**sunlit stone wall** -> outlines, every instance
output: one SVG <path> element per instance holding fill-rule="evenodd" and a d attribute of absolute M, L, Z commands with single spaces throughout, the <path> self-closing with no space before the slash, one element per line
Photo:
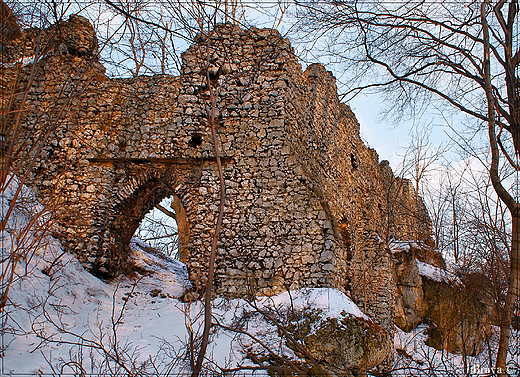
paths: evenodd
<path fill-rule="evenodd" d="M 216 122 L 225 178 L 226 198 L 222 233 L 218 243 L 216 294 L 238 296 L 250 293 L 271 295 L 290 288 L 330 286 L 344 290 L 367 313 L 384 325 L 391 323 L 395 285 L 391 255 L 386 242 L 391 238 L 429 240 L 429 225 L 424 205 L 409 186 L 404 196 L 386 162 L 379 163 L 377 153 L 361 142 L 358 122 L 349 107 L 339 102 L 334 77 L 317 63 L 303 72 L 288 41 L 272 30 L 252 28 L 246 31 L 230 25 L 220 25 L 209 35 L 198 35 L 197 42 L 184 53 L 182 71 L 178 77 L 162 75 L 129 79 L 109 79 L 97 57 L 97 43 L 92 26 L 85 19 L 75 16 L 59 25 L 59 35 L 52 26 L 43 36 L 49 50 L 36 67 L 15 62 L 22 48 L 34 49 L 35 31 L 25 31 L 20 38 L 11 43 L 4 76 L 2 102 L 3 109 L 20 107 L 26 90 L 28 96 L 23 108 L 13 168 L 37 193 L 56 219 L 55 235 L 94 274 L 108 278 L 133 270 L 127 260 L 129 240 L 145 214 L 165 197 L 177 194 L 187 212 L 190 238 L 186 262 L 195 291 L 204 287 L 211 241 L 218 212 L 219 184 L 210 126 L 212 112 Z M 14 125 L 16 116 L 7 114 L 3 117 Z M 14 102 L 8 102 L 12 91 L 17 91 Z"/>

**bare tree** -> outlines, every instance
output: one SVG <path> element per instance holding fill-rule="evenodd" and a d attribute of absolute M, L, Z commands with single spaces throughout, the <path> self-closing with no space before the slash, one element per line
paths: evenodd
<path fill-rule="evenodd" d="M 518 295 L 520 238 L 520 205 L 515 192 L 506 188 L 499 167 L 501 157 L 518 172 L 518 157 L 520 150 L 520 111 L 518 69 L 520 65 L 520 51 L 518 41 L 518 1 L 470 2 L 466 4 L 422 1 L 382 2 L 332 0 L 322 1 L 299 2 L 298 14 L 304 29 L 314 38 L 325 35 L 327 53 L 344 63 L 352 72 L 352 85 L 347 89 L 346 98 L 365 89 L 379 89 L 390 102 L 389 110 L 398 115 L 404 115 L 409 109 L 414 116 L 433 105 L 442 110 L 462 113 L 474 119 L 476 130 L 485 124 L 487 129 L 491 160 L 488 169 L 495 192 L 506 205 L 512 217 L 509 284 L 501 326 L 501 338 L 496 365 L 497 373 L 505 374 L 506 358 L 515 299 Z"/>
<path fill-rule="evenodd" d="M 66 112 L 70 105 L 70 100 L 78 93 L 69 93 L 69 100 L 52 110 L 43 110 L 31 108 L 27 102 L 37 72 L 41 67 L 41 62 L 48 52 L 47 45 L 59 39 L 57 27 L 52 30 L 44 30 L 53 22 L 59 22 L 62 15 L 56 7 L 52 8 L 53 12 L 44 6 L 34 8 L 29 11 L 18 6 L 15 13 L 5 2 L 0 1 L 0 17 L 2 21 L 0 48 L 2 52 L 0 62 L 1 81 L 0 86 L 0 193 L 2 217 L 0 223 L 0 232 L 2 252 L 1 257 L 2 268 L 1 279 L 0 308 L 2 309 L 10 303 L 9 296 L 10 288 L 14 281 L 29 274 L 27 270 L 20 272 L 19 266 L 27 265 L 38 249 L 45 249 L 53 224 L 52 212 L 61 204 L 59 198 L 43 205 L 39 203 L 23 184 L 35 167 L 38 156 L 43 153 L 51 134 L 58 124 L 57 120 L 62 112 Z M 70 84 L 71 76 L 78 72 L 75 67 L 71 67 L 70 71 L 65 73 L 61 88 L 57 88 L 59 97 L 64 98 L 64 87 Z M 21 127 L 22 119 L 30 113 L 37 132 L 29 132 Z M 19 145 L 29 145 L 27 153 L 23 154 Z M 22 213 L 26 221 L 16 220 Z M 22 33 L 20 24 L 29 29 Z"/>
<path fill-rule="evenodd" d="M 186 260 L 185 256 L 186 236 L 187 238 L 186 229 L 179 230 L 179 223 L 187 225 L 186 221 L 182 222 L 186 217 L 185 213 L 183 214 L 183 208 L 178 197 L 174 196 L 172 199 L 168 198 L 155 205 L 154 209 L 148 213 L 142 221 L 135 233 L 135 237 L 149 244 L 157 250 L 167 255 L 176 257 L 184 263 Z M 176 202 L 179 206 L 174 206 Z"/>

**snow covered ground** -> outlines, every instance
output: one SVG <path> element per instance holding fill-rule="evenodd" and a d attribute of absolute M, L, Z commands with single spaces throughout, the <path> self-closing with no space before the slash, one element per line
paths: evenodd
<path fill-rule="evenodd" d="M 8 302 L 2 312 L 2 374 L 9 375 L 89 375 L 126 375 L 130 374 L 169 375 L 187 374 L 189 370 L 189 347 L 192 339 L 202 332 L 203 307 L 200 302 L 183 302 L 179 299 L 190 286 L 185 265 L 156 251 L 137 239 L 132 240 L 133 261 L 153 274 L 130 279 L 124 275 L 110 282 L 101 281 L 85 271 L 75 257 L 63 251 L 58 242 L 48 235 L 42 238 L 42 232 L 48 219 L 43 208 L 30 199 L 32 194 L 24 188 L 21 196 L 23 204 L 9 216 L 9 225 L 2 233 L 2 292 L 9 286 Z M 219 299 L 214 301 L 214 321 L 222 326 L 214 331 L 208 351 L 206 367 L 218 373 L 223 369 L 252 366 L 252 362 L 244 357 L 248 352 L 265 350 L 266 346 L 283 356 L 298 360 L 297 356 L 281 341 L 276 327 L 254 311 L 274 309 L 282 312 L 290 307 L 295 310 L 309 308 L 320 309 L 325 317 L 351 315 L 367 319 L 366 315 L 344 294 L 334 289 L 321 288 L 288 292 L 269 298 L 261 298 L 255 302 Z M 424 326 L 409 333 L 397 331 L 395 338 L 395 375 L 432 375 L 431 370 L 448 371 L 457 376 L 466 368 L 486 368 L 486 356 L 464 359 L 425 346 Z M 16 186 L 1 193 L 2 218 L 6 217 Z M 14 266 L 12 283 L 8 284 L 9 270 Z M 30 221 L 37 214 L 41 214 L 35 222 Z M 229 326 L 241 331 L 230 331 Z"/>
<path fill-rule="evenodd" d="M 138 241 L 134 241 L 134 258 L 139 259 L 154 274 L 131 280 L 123 276 L 111 283 L 104 282 L 87 273 L 74 257 L 68 254 L 61 255 L 60 261 L 48 275 L 42 272 L 53 258 L 62 253 L 57 243 L 45 250 L 45 256 L 38 254 L 32 258 L 29 275 L 14 282 L 10 294 L 11 303 L 4 317 L 3 370 L 4 374 L 76 373 L 83 368 L 86 373 L 123 373 L 125 368 L 134 371 L 140 368 L 149 371 L 156 369 L 161 373 L 183 374 L 188 372 L 186 355 L 190 339 L 189 328 L 199 334 L 202 323 L 202 306 L 199 302 L 185 303 L 178 300 L 188 286 L 185 267 L 182 263 L 152 252 Z M 296 310 L 310 306 L 321 309 L 329 316 L 338 316 L 344 311 L 367 318 L 344 294 L 336 290 L 322 288 L 297 291 L 259 300 L 255 304 L 262 308 L 274 307 L 282 311 L 291 304 Z M 207 354 L 214 365 L 209 367 L 215 370 L 219 367 L 236 368 L 238 364 L 247 365 L 252 364 L 244 359 L 246 349 L 257 346 L 251 337 L 239 337 L 232 331 L 219 330 L 214 335 Z M 214 319 L 225 326 L 229 326 L 242 317 L 245 310 L 255 311 L 253 307 L 243 300 L 214 300 Z M 248 324 L 247 331 L 289 357 L 295 357 L 291 350 L 283 347 L 275 328 L 257 316 L 256 320 Z"/>
<path fill-rule="evenodd" d="M 494 362 L 498 343 L 498 333 L 499 329 L 495 327 L 488 344 L 482 353 L 474 357 L 453 354 L 430 347 L 425 344 L 428 330 L 427 325 L 420 325 L 408 333 L 398 329 L 395 334 L 394 343 L 396 351 L 392 376 L 491 376 L 493 371 L 490 359 Z M 519 332 L 513 331 L 511 336 L 510 347 L 511 352 L 508 357 L 508 373 L 512 376 L 520 376 L 520 360 L 519 353 L 520 349 Z"/>

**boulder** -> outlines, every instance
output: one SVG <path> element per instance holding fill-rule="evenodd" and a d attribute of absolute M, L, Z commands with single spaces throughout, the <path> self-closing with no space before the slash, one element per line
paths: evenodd
<path fill-rule="evenodd" d="M 306 312 L 304 318 L 298 322 L 298 326 L 288 327 L 295 340 L 304 345 L 304 349 L 311 355 L 313 359 L 321 365 L 323 369 L 336 375 L 362 374 L 381 364 L 393 349 L 392 338 L 389 332 L 369 319 L 357 317 L 350 315 L 341 315 L 336 318 L 325 318 L 318 312 Z M 294 342 L 288 341 L 287 346 L 304 358 L 310 358 L 306 355 L 299 353 L 299 349 Z"/>
<path fill-rule="evenodd" d="M 328 375 L 345 376 L 361 375 L 382 364 L 393 351 L 393 334 L 389 330 L 382 327 L 366 316 L 348 296 L 336 289 L 324 288 L 311 288 L 287 292 L 274 296 L 261 298 L 250 306 L 257 309 L 244 311 L 230 324 L 231 328 L 238 324 L 252 332 L 256 339 L 260 339 L 263 344 L 277 344 L 271 349 L 277 349 L 282 357 L 272 358 L 272 354 L 261 347 L 253 346 L 246 350 L 247 358 L 266 369 L 280 367 L 291 367 L 298 364 L 299 372 L 311 375 L 319 375 L 324 373 Z M 238 308 L 244 305 L 234 304 Z"/>

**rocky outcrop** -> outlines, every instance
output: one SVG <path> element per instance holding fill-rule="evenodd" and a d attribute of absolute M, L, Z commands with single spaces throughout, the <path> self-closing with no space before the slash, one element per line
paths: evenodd
<path fill-rule="evenodd" d="M 396 277 L 396 293 L 395 322 L 398 327 L 407 332 L 414 328 L 421 323 L 426 323 L 429 327 L 427 344 L 439 350 L 475 356 L 483 350 L 484 344 L 489 338 L 491 322 L 490 313 L 490 307 L 479 289 L 469 283 L 472 279 L 462 279 L 442 268 L 446 264 L 438 261 L 442 257 L 434 250 L 427 246 L 412 242 L 404 242 L 392 241 L 390 245 L 395 259 Z"/>
<path fill-rule="evenodd" d="M 422 323 L 425 317 L 426 307 L 422 279 L 417 266 L 416 257 L 412 247 L 407 243 L 393 241 L 390 248 L 393 252 L 396 276 L 396 286 L 397 290 L 396 294 L 395 313 L 395 322 L 398 327 L 407 332 L 414 328 L 421 323 Z"/>
<path fill-rule="evenodd" d="M 429 325 L 427 345 L 453 353 L 477 356 L 484 348 L 485 342 L 489 340 L 491 333 L 491 322 L 487 308 L 474 292 L 470 291 L 467 287 L 445 281 L 437 281 L 427 277 L 423 277 L 423 284 L 427 310 L 425 314 L 425 320 Z"/>

